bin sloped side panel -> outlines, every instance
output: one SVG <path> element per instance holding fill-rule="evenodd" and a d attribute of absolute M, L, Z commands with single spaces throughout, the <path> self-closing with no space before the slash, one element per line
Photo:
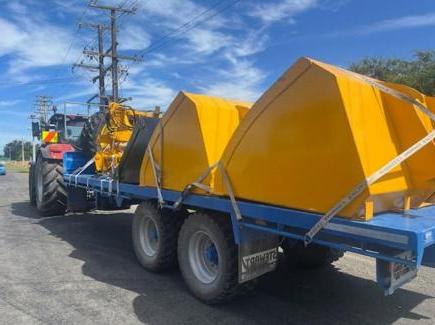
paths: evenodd
<path fill-rule="evenodd" d="M 364 172 L 337 82 L 336 75 L 313 64 L 310 60 L 301 59 L 282 76 L 253 106 L 225 150 L 222 161 L 231 180 L 235 194 L 239 198 L 298 209 L 314 211 L 326 211 L 351 188 L 365 177 Z M 225 195 L 226 191 L 221 177 L 217 177 L 216 186 L 216 194 Z M 352 205 L 359 206 L 361 201 Z"/>
<path fill-rule="evenodd" d="M 300 60 L 281 77 L 254 105 L 226 148 L 222 161 L 232 182 L 234 192 L 238 198 L 303 210 L 325 213 L 366 177 L 405 150 L 411 139 L 416 142 L 427 134 L 415 109 L 399 107 L 399 111 L 408 109 L 408 116 L 400 118 L 409 120 L 418 132 L 411 131 L 412 135 L 402 136 L 402 125 L 392 118 L 393 103 L 386 102 L 383 94 L 372 86 L 344 71 L 306 58 Z M 345 217 L 367 219 L 380 210 L 403 208 L 405 195 L 413 188 L 413 178 L 409 176 L 409 169 L 406 163 L 398 166 L 357 198 L 339 214 Z M 221 177 L 217 177 L 215 194 L 225 195 L 226 191 Z M 426 167 L 425 184 L 433 173 L 433 168 Z M 432 153 L 434 147 L 427 149 Z"/>
<path fill-rule="evenodd" d="M 388 94 L 382 93 L 381 96 L 383 106 L 388 116 L 388 124 L 395 136 L 396 140 L 395 144 L 400 152 L 404 151 L 433 130 L 433 123 L 429 117 L 409 103 L 398 99 Z M 404 177 L 407 179 L 407 186 L 405 198 L 409 198 L 409 207 L 414 208 L 419 206 L 429 199 L 435 188 L 435 170 L 432 166 L 431 162 L 435 161 L 435 148 L 432 142 L 414 155 L 408 158 L 402 165 Z M 407 95 L 419 101 L 430 109 L 429 101 L 428 97 L 411 88 L 405 86 L 393 84 L 385 84 L 392 88 L 398 90 Z M 381 182 L 373 185 L 373 194 L 381 193 Z"/>
<path fill-rule="evenodd" d="M 396 156 L 410 147 L 433 130 L 433 123 L 429 117 L 414 106 L 410 101 L 399 98 L 383 91 L 367 82 L 357 74 L 322 63 L 315 61 L 318 65 L 333 72 L 337 76 L 343 100 L 351 123 L 355 140 L 360 151 L 360 155 L 366 175 L 370 175 Z M 420 206 L 432 196 L 435 186 L 434 180 L 435 170 L 428 162 L 435 161 L 435 152 L 433 144 L 429 144 L 421 149 L 370 187 L 370 199 L 373 203 L 373 212 L 379 212 L 387 210 L 415 208 Z M 408 86 L 392 83 L 376 81 L 395 91 L 401 96 L 405 95 L 411 100 L 420 102 L 431 110 L 431 97 L 427 96 Z M 387 126 L 388 135 L 383 136 L 379 132 L 382 126 L 373 119 L 352 123 L 359 114 L 358 112 L 367 110 L 376 106 L 382 111 L 385 118 L 382 122 Z M 368 103 L 369 94 L 357 93 L 362 89 L 367 89 L 376 94 L 377 105 Z M 358 101 L 365 104 L 361 106 L 352 105 Z"/>
<path fill-rule="evenodd" d="M 154 159 L 162 171 L 162 188 L 181 191 L 187 185 L 194 181 L 220 159 L 222 153 L 234 131 L 251 105 L 246 103 L 231 101 L 216 97 L 181 92 L 177 96 L 161 120 L 161 127 L 157 127 L 154 131 L 150 142 Z M 142 163 L 140 185 L 145 186 L 155 186 L 155 182 L 149 156 L 146 154 Z M 204 181 L 205 185 L 213 186 L 213 174 Z"/>

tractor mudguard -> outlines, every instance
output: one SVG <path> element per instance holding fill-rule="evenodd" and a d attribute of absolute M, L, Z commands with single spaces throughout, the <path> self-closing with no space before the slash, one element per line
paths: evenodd
<path fill-rule="evenodd" d="M 47 159 L 62 160 L 63 158 L 63 154 L 66 152 L 70 152 L 75 151 L 74 147 L 72 145 L 68 144 L 50 144 L 40 148 L 40 154 L 41 154 L 43 158 Z"/>

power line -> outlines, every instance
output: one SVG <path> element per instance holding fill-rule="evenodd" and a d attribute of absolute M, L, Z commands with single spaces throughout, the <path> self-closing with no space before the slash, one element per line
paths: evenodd
<path fill-rule="evenodd" d="M 71 39 L 70 43 L 62 60 L 61 67 L 65 64 L 66 60 L 67 59 L 72 48 L 78 35 L 80 29 L 79 27 L 75 30 L 74 34 Z M 88 8 L 87 6 L 82 12 L 80 16 L 79 15 L 78 23 L 80 24 L 82 20 L 85 16 L 87 12 Z M 59 73 L 55 76 L 57 77 Z"/>
<path fill-rule="evenodd" d="M 150 50 L 159 43 L 167 39 L 176 34 L 182 29 L 186 27 L 190 24 L 195 20 L 201 17 L 208 12 L 209 12 L 220 5 L 222 1 L 217 1 L 216 3 L 209 8 L 194 17 L 188 21 L 184 23 L 178 27 L 176 29 L 165 34 L 160 38 L 143 51 Z M 139 52 L 140 55 L 143 52 Z"/>
<path fill-rule="evenodd" d="M 79 31 L 80 31 L 80 27 L 77 27 L 77 28 L 71 41 L 68 48 L 67 49 L 65 56 L 64 55 L 62 66 L 65 62 L 67 57 L 68 57 L 69 53 L 70 52 L 75 41 Z M 88 7 L 86 7 L 83 11 L 78 20 L 78 24 L 79 26 L 85 16 L 88 10 Z"/>

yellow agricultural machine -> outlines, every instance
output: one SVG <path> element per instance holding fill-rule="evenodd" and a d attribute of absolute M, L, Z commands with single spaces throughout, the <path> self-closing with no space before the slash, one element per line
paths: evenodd
<path fill-rule="evenodd" d="M 158 118 L 160 114 L 159 110 L 145 112 L 136 110 L 118 103 L 110 103 L 105 114 L 106 117 L 98 128 L 96 133 L 92 138 L 96 145 L 95 160 L 95 168 L 97 172 L 104 173 L 113 173 L 118 166 L 128 142 L 132 135 L 136 122 L 144 118 Z"/>
<path fill-rule="evenodd" d="M 109 105 L 107 117 L 92 138 L 96 147 L 91 156 L 78 152 L 64 154 L 64 179 L 68 186 L 71 206 L 94 195 L 100 198 L 109 198 L 119 205 L 139 203 L 133 222 L 132 233 L 134 249 L 139 261 L 148 271 L 162 271 L 178 263 L 187 286 L 196 297 L 208 303 L 220 303 L 253 286 L 254 279 L 277 268 L 279 246 L 292 264 L 315 266 L 332 263 L 346 251 L 376 258 L 377 281 L 387 295 L 415 277 L 421 264 L 435 268 L 435 208 L 432 204 L 435 190 L 434 99 L 402 85 L 387 83 L 307 58 L 303 58 L 290 67 L 254 104 L 180 91 L 161 119 L 158 112 L 141 113 L 115 104 Z"/>

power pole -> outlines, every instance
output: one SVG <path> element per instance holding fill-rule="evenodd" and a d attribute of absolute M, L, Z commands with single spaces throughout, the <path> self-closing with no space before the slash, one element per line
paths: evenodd
<path fill-rule="evenodd" d="M 113 99 L 115 102 L 117 101 L 119 96 L 118 91 L 119 93 L 118 82 L 118 66 L 117 47 L 118 43 L 117 42 L 117 35 L 116 16 L 116 12 L 114 9 L 110 9 L 111 25 L 111 31 L 112 53 L 112 93 Z"/>
<path fill-rule="evenodd" d="M 111 70 L 112 84 L 112 93 L 111 100 L 114 102 L 119 102 L 123 99 L 119 99 L 119 61 L 121 60 L 140 61 L 138 57 L 127 56 L 118 54 L 117 29 L 117 18 L 118 13 L 125 14 L 133 14 L 137 10 L 134 8 L 130 9 L 105 5 L 99 5 L 96 0 L 89 2 L 89 7 L 96 9 L 105 10 L 110 12 L 110 27 L 99 24 L 81 24 L 84 26 L 96 28 L 98 32 L 98 52 L 84 49 L 84 54 L 93 58 L 98 58 L 98 65 L 91 65 L 82 63 L 73 65 L 74 66 L 98 71 L 98 77 L 93 78 L 93 82 L 99 79 L 99 93 L 101 109 L 103 109 L 105 101 L 106 100 L 104 79 L 108 71 Z M 111 43 L 109 49 L 105 51 L 103 41 L 103 31 L 110 28 L 111 36 Z M 106 57 L 111 59 L 111 63 L 107 68 L 104 64 L 104 60 Z"/>
<path fill-rule="evenodd" d="M 24 156 L 24 138 L 22 138 L 21 143 L 21 147 L 22 163 L 24 164 L 25 159 Z"/>
<path fill-rule="evenodd" d="M 49 113 L 50 110 L 53 110 L 53 101 L 51 96 L 41 95 L 43 96 L 37 96 L 34 102 L 35 112 L 30 115 L 29 118 L 32 124 L 32 162 L 35 162 L 36 158 L 36 141 L 35 136 L 33 131 L 34 123 L 39 122 L 37 127 L 40 131 L 48 127 Z M 22 139 L 21 144 L 22 157 L 22 161 L 24 161 L 24 139 Z"/>
<path fill-rule="evenodd" d="M 93 28 L 97 30 L 98 52 L 98 65 L 96 66 L 83 64 L 83 63 L 78 64 L 74 64 L 74 67 L 79 67 L 88 69 L 93 70 L 97 70 L 99 74 L 96 78 L 93 79 L 94 84 L 97 79 L 99 82 L 99 94 L 94 96 L 88 101 L 92 101 L 94 98 L 99 97 L 100 103 L 100 110 L 103 110 L 106 101 L 105 82 L 105 75 L 109 68 L 106 69 L 104 61 L 104 31 L 110 28 L 106 25 L 98 24 L 94 24 L 82 23 L 78 25 L 80 28 L 85 27 L 89 28 Z M 85 49 L 83 52 L 86 55 L 91 55 L 93 58 L 94 56 L 93 52 Z M 92 52 L 92 54 L 88 54 L 88 52 Z"/>
<path fill-rule="evenodd" d="M 103 34 L 104 30 L 104 26 L 99 24 L 97 29 L 98 35 L 98 45 L 99 57 L 98 55 L 99 61 L 99 90 L 100 102 L 101 106 L 104 105 L 105 90 L 105 86 L 104 59 L 103 52 L 104 54 Z"/>
<path fill-rule="evenodd" d="M 36 115 L 39 116 L 40 122 L 44 126 L 48 124 L 48 120 L 49 110 L 52 108 L 53 104 L 52 97 L 50 96 L 37 96 L 37 97 L 34 103 L 34 106 L 36 110 Z"/>

